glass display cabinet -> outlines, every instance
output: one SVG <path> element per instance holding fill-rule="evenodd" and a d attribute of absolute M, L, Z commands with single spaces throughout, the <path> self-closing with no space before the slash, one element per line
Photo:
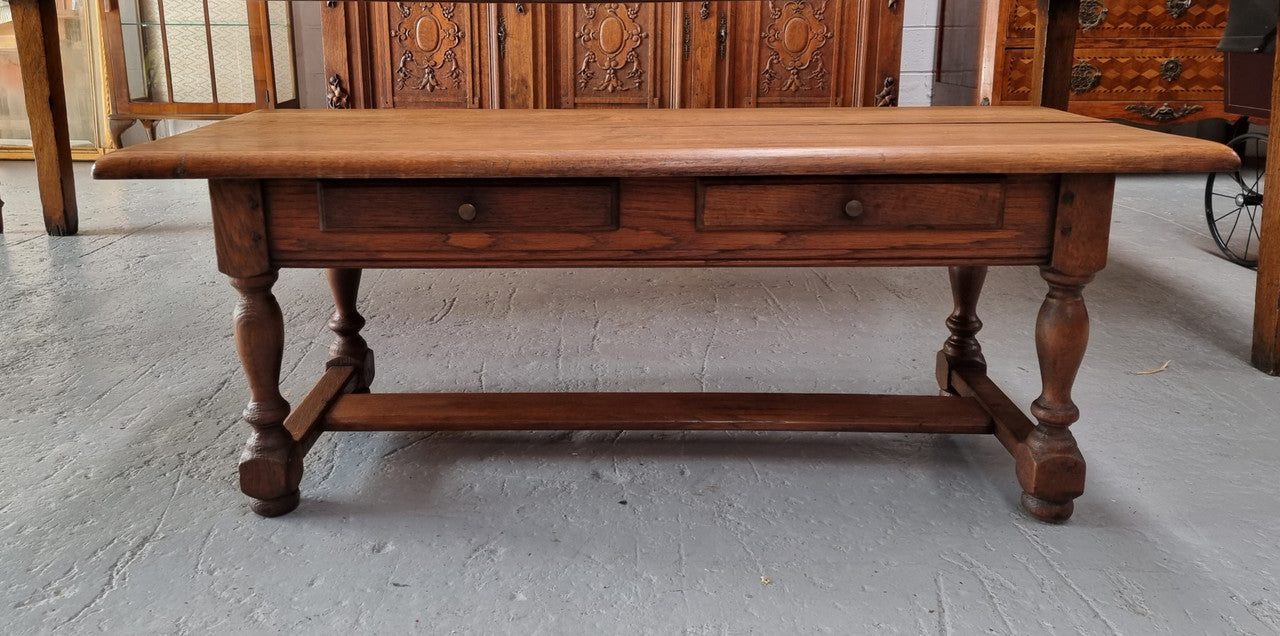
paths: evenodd
<path fill-rule="evenodd" d="M 297 107 L 298 95 L 295 75 L 290 2 L 284 1 L 242 0 L 102 0 L 103 33 L 110 98 L 109 129 L 114 142 L 119 148 L 121 133 L 139 121 L 154 139 L 154 122 L 163 119 L 219 119 L 263 108 Z"/>
<path fill-rule="evenodd" d="M 66 91 L 70 138 L 74 157 L 91 158 L 98 156 L 101 138 L 102 114 L 99 87 L 101 83 L 95 37 L 92 0 L 54 0 L 57 14 L 59 45 Z M 31 158 L 31 133 L 24 96 L 14 26 L 8 0 L 0 0 L 0 158 Z"/>

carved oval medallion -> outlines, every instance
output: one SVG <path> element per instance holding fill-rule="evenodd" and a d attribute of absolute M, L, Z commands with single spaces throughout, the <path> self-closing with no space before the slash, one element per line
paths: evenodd
<path fill-rule="evenodd" d="M 794 54 L 798 54 L 804 51 L 808 45 L 811 33 L 810 27 L 808 21 L 798 16 L 794 16 L 784 26 L 782 32 L 782 44 L 788 51 Z"/>
<path fill-rule="evenodd" d="M 626 27 L 620 18 L 615 15 L 609 15 L 602 20 L 599 27 L 599 43 L 602 50 L 607 54 L 611 56 L 617 55 L 623 48 L 626 43 Z"/>
<path fill-rule="evenodd" d="M 428 14 L 420 18 L 415 25 L 415 44 L 423 51 L 428 52 L 432 52 L 439 48 L 443 35 L 441 26 L 432 15 Z"/>

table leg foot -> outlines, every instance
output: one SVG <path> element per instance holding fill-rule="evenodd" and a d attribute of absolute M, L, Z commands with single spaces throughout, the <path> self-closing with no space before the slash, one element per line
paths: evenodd
<path fill-rule="evenodd" d="M 257 499 L 252 499 L 250 505 L 252 511 L 260 516 L 269 518 L 281 516 L 290 512 L 297 508 L 300 502 L 300 491 L 295 491 L 291 493 L 274 499 L 265 500 Z"/>
<path fill-rule="evenodd" d="M 1083 494 L 1085 479 L 1085 462 L 1072 435 L 1064 429 L 1047 427 L 1042 424 L 1032 430 L 1014 452 L 1018 478 L 1023 489 L 1022 506 L 1030 515 L 1040 520 L 1055 523 L 1065 522 L 1071 515 L 1073 510 L 1073 500 Z"/>
<path fill-rule="evenodd" d="M 1071 499 L 1063 503 L 1055 503 L 1041 499 L 1029 493 L 1023 492 L 1021 499 L 1022 508 L 1031 516 L 1041 521 L 1049 523 L 1063 523 L 1070 518 L 1074 510 L 1074 504 Z"/>

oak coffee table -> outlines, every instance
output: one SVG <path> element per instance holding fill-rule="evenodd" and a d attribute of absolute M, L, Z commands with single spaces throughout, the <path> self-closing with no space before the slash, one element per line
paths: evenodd
<path fill-rule="evenodd" d="M 1088 321 L 1082 290 L 1105 264 L 1115 173 L 1228 171 L 1238 158 L 1221 144 L 1152 132 L 1041 108 L 905 107 L 886 109 L 803 109 L 580 111 L 467 110 L 259 111 L 107 155 L 95 164 L 95 178 L 209 179 L 218 267 L 240 293 L 234 314 L 235 340 L 252 395 L 243 416 L 253 429 L 239 465 L 241 487 L 261 516 L 279 516 L 297 507 L 305 453 L 324 431 L 648 429 L 863 431 L 993 434 L 1014 457 L 1025 511 L 1042 521 L 1065 521 L 1084 487 L 1085 463 L 1068 427 L 1080 417 L 1070 392 L 1086 348 Z M 356 304 L 361 268 L 839 266 L 946 266 L 955 303 L 937 362 L 937 379 L 944 396 L 704 393 L 369 393 L 375 366 Z M 1049 289 L 1036 320 L 1035 340 L 1043 387 L 1027 415 L 989 379 L 979 341 L 978 298 L 989 266 L 1037 266 Z M 284 334 L 281 310 L 271 291 L 280 267 L 326 268 L 337 308 L 328 324 L 336 334 L 325 374 L 293 410 L 278 390 Z"/>

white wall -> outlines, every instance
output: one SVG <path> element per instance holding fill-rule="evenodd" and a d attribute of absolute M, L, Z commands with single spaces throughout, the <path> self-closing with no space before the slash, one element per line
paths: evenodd
<path fill-rule="evenodd" d="M 899 104 L 906 106 L 918 106 L 929 105 L 932 91 L 932 73 L 934 62 L 939 0 L 905 0 L 901 68 L 899 82 Z"/>
<path fill-rule="evenodd" d="M 327 106 L 327 81 L 324 74 L 321 17 L 322 2 L 294 2 L 293 7 L 295 58 L 297 71 L 300 106 L 304 108 L 322 108 Z"/>

